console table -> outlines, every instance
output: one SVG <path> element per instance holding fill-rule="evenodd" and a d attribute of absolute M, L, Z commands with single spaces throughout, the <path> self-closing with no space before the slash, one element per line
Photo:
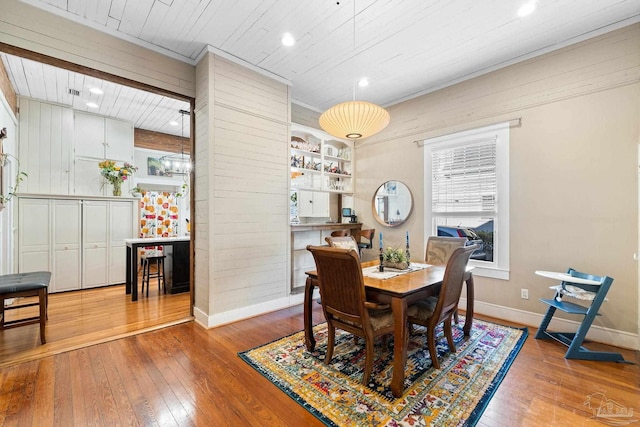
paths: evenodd
<path fill-rule="evenodd" d="M 166 263 L 167 285 L 167 292 L 171 294 L 190 291 L 190 237 L 142 238 L 124 239 L 127 251 L 126 258 L 126 294 L 131 294 L 133 302 L 138 300 L 138 249 L 142 247 L 155 246 L 163 246 L 163 248 L 171 248 L 171 255 L 172 260 Z"/>

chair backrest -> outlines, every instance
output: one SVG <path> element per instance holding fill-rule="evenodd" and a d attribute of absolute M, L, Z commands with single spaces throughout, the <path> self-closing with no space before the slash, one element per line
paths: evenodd
<path fill-rule="evenodd" d="M 429 236 L 426 249 L 425 261 L 427 264 L 438 265 L 446 265 L 450 257 L 455 249 L 465 246 L 467 239 L 463 237 L 451 237 Z"/>
<path fill-rule="evenodd" d="M 356 239 L 358 243 L 361 243 L 361 239 L 364 238 L 368 240 L 367 245 L 367 249 L 373 248 L 372 247 L 372 241 L 373 237 L 375 234 L 375 229 L 364 229 L 359 231 L 356 235 Z"/>
<path fill-rule="evenodd" d="M 326 236 L 325 240 L 329 245 L 331 247 L 346 249 L 354 249 L 358 252 L 358 246 L 356 240 L 351 236 L 332 237 Z"/>
<path fill-rule="evenodd" d="M 451 255 L 445 267 L 445 272 L 433 318 L 437 320 L 437 324 L 451 314 L 456 311 L 460 297 L 466 269 L 471 254 L 479 248 L 475 245 L 466 247 L 456 248 Z"/>
<path fill-rule="evenodd" d="M 364 282 L 359 257 L 356 250 L 330 247 L 310 246 L 306 248 L 311 252 L 315 260 L 322 305 L 327 320 L 336 320 L 362 327 L 369 323 L 368 312 L 363 304 L 366 300 Z"/>
<path fill-rule="evenodd" d="M 349 234 L 349 230 L 347 229 L 343 229 L 339 230 L 336 230 L 332 232 L 331 233 L 331 237 L 337 237 L 348 236 Z"/>

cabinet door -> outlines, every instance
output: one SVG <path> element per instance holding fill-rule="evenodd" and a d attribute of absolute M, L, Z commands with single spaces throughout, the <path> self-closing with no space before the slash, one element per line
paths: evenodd
<path fill-rule="evenodd" d="M 310 191 L 298 190 L 298 217 L 309 217 L 313 216 L 313 197 L 314 193 Z"/>
<path fill-rule="evenodd" d="M 82 288 L 88 288 L 107 285 L 108 281 L 108 235 L 109 221 L 107 209 L 108 202 L 104 201 L 85 201 L 83 205 L 83 269 Z"/>
<path fill-rule="evenodd" d="M 73 133 L 73 111 L 69 108 L 25 98 L 20 98 L 19 146 L 20 169 L 27 173 L 28 177 L 21 185 L 21 191 L 25 193 L 46 194 L 69 194 Z"/>
<path fill-rule="evenodd" d="M 49 292 L 56 292 L 80 289 L 81 283 L 81 205 L 79 200 L 53 200 L 53 253 L 52 290 Z"/>
<path fill-rule="evenodd" d="M 299 190 L 298 195 L 298 217 L 329 217 L 329 193 Z"/>
<path fill-rule="evenodd" d="M 313 200 L 313 217 L 329 217 L 329 193 L 315 192 Z"/>
<path fill-rule="evenodd" d="M 19 214 L 19 243 L 18 270 L 20 273 L 36 271 L 51 271 L 50 258 L 51 258 L 50 245 L 51 240 L 50 225 L 50 214 L 51 210 L 49 200 L 45 199 L 28 199 L 20 198 L 18 204 Z"/>
<path fill-rule="evenodd" d="M 95 159 L 80 158 L 76 158 L 74 162 L 75 166 L 74 183 L 74 187 L 73 194 L 81 196 L 102 196 L 109 193 L 105 191 L 111 191 L 111 185 L 107 183 L 103 185 L 104 180 L 100 174 L 100 169 L 98 168 L 99 160 Z M 124 187 L 122 191 L 126 191 Z"/>
<path fill-rule="evenodd" d="M 126 282 L 126 246 L 123 239 L 135 237 L 134 224 L 134 201 L 113 201 L 109 203 L 110 207 L 109 212 L 110 221 L 109 234 L 109 269 L 108 284 L 118 284 Z"/>
<path fill-rule="evenodd" d="M 105 159 L 114 160 L 120 162 L 126 162 L 133 163 L 134 149 L 134 139 L 133 124 L 130 122 L 108 118 L 105 119 L 106 133 L 106 146 Z"/>
<path fill-rule="evenodd" d="M 104 117 L 80 112 L 75 112 L 74 119 L 74 142 L 75 156 L 88 157 L 103 159 L 105 154 L 105 121 Z"/>

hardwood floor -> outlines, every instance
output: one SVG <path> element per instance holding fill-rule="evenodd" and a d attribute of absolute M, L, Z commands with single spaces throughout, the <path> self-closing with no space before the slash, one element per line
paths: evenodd
<path fill-rule="evenodd" d="M 191 320 L 189 309 L 189 293 L 170 295 L 160 293 L 152 281 L 148 298 L 141 296 L 137 302 L 131 302 L 131 296 L 125 294 L 124 285 L 115 286 L 63 293 L 50 294 L 48 317 L 46 332 L 47 344 L 40 345 L 38 324 L 0 331 L 0 367 L 30 360 L 129 335 L 138 331 L 178 322 Z M 6 320 L 28 317 L 37 313 L 37 306 L 9 311 Z"/>
<path fill-rule="evenodd" d="M 87 425 L 238 426 L 322 426 L 317 419 L 238 357 L 237 353 L 303 329 L 302 305 L 282 310 L 209 330 L 190 322 L 6 367 L 0 369 L 0 425 L 38 425 L 83 426 Z M 535 328 L 529 328 L 529 338 L 489 404 L 478 426 L 589 426 L 594 424 L 591 410 L 583 405 L 589 394 L 604 391 L 608 398 L 638 413 L 640 409 L 640 366 L 635 365 L 567 360 L 563 358 L 566 348 L 554 342 L 534 340 Z M 640 362 L 637 352 L 620 350 L 628 361 Z M 315 308 L 314 321 L 322 321 L 320 305 Z M 605 347 L 589 344 L 590 348 Z"/>

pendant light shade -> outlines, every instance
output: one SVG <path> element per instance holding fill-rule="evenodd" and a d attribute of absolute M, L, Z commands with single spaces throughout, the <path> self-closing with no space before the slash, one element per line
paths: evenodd
<path fill-rule="evenodd" d="M 364 101 L 350 101 L 335 105 L 324 112 L 319 119 L 319 123 L 323 130 L 336 137 L 353 139 L 366 138 L 375 134 L 382 130 L 389 124 L 390 116 L 386 110 L 375 104 Z"/>

